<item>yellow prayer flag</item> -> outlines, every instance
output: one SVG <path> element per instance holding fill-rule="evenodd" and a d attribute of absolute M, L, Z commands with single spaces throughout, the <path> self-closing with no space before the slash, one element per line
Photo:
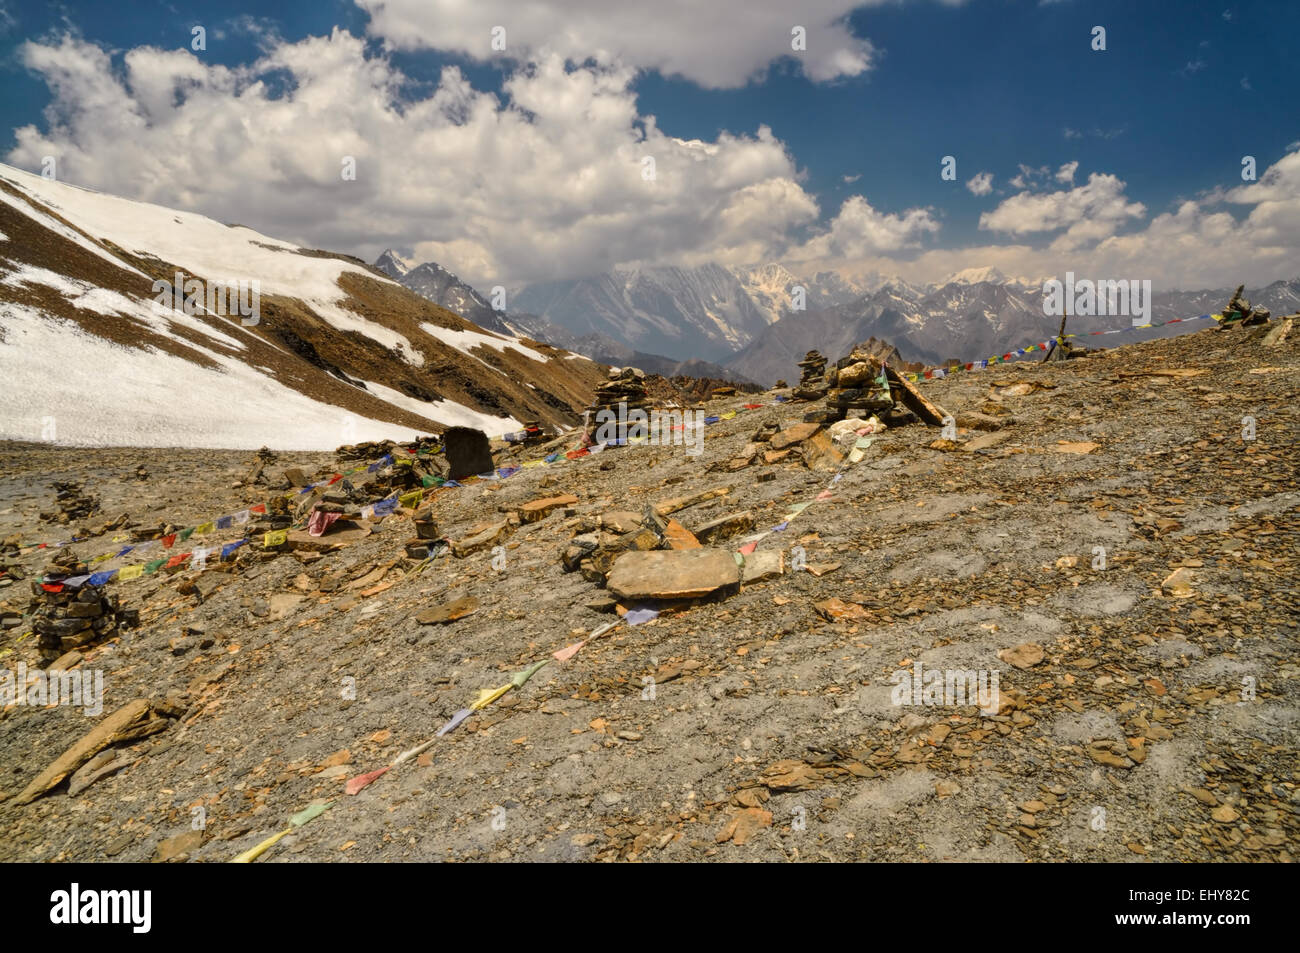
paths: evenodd
<path fill-rule="evenodd" d="M 204 535 L 215 530 L 215 522 L 206 522 L 195 527 L 193 532 L 199 535 Z"/>
<path fill-rule="evenodd" d="M 139 577 L 143 575 L 144 569 L 143 563 L 124 567 L 119 570 L 118 577 L 118 581 L 128 581 Z"/>
<path fill-rule="evenodd" d="M 264 536 L 264 548 L 269 548 L 287 543 L 287 531 L 282 530 L 267 532 Z"/>
<path fill-rule="evenodd" d="M 405 508 L 412 509 L 418 506 L 421 500 L 422 490 L 416 490 L 399 497 L 399 504 Z"/>
<path fill-rule="evenodd" d="M 286 836 L 292 833 L 294 828 L 290 827 L 270 837 L 234 858 L 230 863 L 251 863 Z"/>
<path fill-rule="evenodd" d="M 469 706 L 471 710 L 477 711 L 482 709 L 489 705 L 501 697 L 513 687 L 513 683 L 508 683 L 496 689 L 484 689 L 480 690 L 478 698 Z"/>

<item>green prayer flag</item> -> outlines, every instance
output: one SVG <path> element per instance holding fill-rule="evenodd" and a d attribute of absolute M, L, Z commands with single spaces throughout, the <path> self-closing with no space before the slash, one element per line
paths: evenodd
<path fill-rule="evenodd" d="M 538 662 L 516 674 L 511 678 L 511 685 L 517 689 L 522 687 L 536 672 L 548 664 L 549 658 Z"/>
<path fill-rule="evenodd" d="M 294 815 L 290 819 L 290 824 L 294 827 L 301 827 L 322 814 L 331 807 L 333 802 L 321 802 L 311 805 Z"/>

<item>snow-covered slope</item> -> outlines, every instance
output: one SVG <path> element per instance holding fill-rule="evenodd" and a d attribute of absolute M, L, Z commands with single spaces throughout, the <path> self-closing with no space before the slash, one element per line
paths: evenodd
<path fill-rule="evenodd" d="M 110 196 L 0 165 L 0 379 L 0 439 L 57 439 L 60 443 L 243 448 L 322 449 L 367 439 L 402 438 L 456 424 L 470 424 L 493 434 L 515 429 L 522 418 L 567 424 L 587 401 L 598 369 L 559 350 L 489 332 L 423 299 L 355 259 L 308 249 L 200 215 Z M 257 314 L 248 317 L 200 304 L 192 315 L 159 302 L 160 282 L 174 283 L 190 279 L 259 289 Z"/>

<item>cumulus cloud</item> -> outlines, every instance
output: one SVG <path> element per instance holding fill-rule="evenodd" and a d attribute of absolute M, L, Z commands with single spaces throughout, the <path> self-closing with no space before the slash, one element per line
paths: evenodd
<path fill-rule="evenodd" d="M 1131 202 L 1124 196 L 1124 183 L 1114 175 L 1093 173 L 1087 183 L 1069 190 L 1050 192 L 1021 192 L 1005 200 L 994 209 L 981 215 L 979 225 L 981 229 L 1006 232 L 1017 235 L 1066 229 L 1065 233 L 1056 240 L 1055 246 L 1062 250 L 1068 250 L 1084 242 L 1098 240 L 1110 236 L 1129 219 L 1142 217 L 1147 209 L 1141 203 Z"/>
<path fill-rule="evenodd" d="M 1029 189 L 1037 182 L 1046 178 L 1050 172 L 1050 168 L 1046 166 L 1035 168 L 1022 164 L 1018 164 L 1018 174 L 1009 180 L 1010 187 L 1017 189 Z"/>
<path fill-rule="evenodd" d="M 23 61 L 46 80 L 53 94 L 44 133 L 31 125 L 17 130 L 10 163 L 38 169 L 43 155 L 59 155 L 61 176 L 102 190 L 197 211 L 294 240 L 372 257 L 389 245 L 413 250 L 482 286 L 590 274 L 622 263 L 714 260 L 741 263 L 764 259 L 784 248 L 788 231 L 812 224 L 820 210 L 803 188 L 792 156 L 765 126 L 748 135 L 724 133 L 712 141 L 672 138 L 636 109 L 630 66 L 568 65 L 557 53 L 513 72 L 499 95 L 475 89 L 458 68 L 446 67 L 433 91 L 418 91 L 385 55 L 366 55 L 365 41 L 338 29 L 330 36 L 274 45 L 258 61 L 235 69 L 207 63 L 186 50 L 132 49 L 116 68 L 105 50 L 75 38 L 23 46 Z M 345 155 L 356 158 L 355 182 L 340 175 Z"/>
<path fill-rule="evenodd" d="M 475 0 L 356 0 L 370 14 L 369 33 L 397 50 L 440 49 L 484 61 L 502 58 L 525 62 L 556 54 L 575 62 L 617 63 L 683 77 L 707 88 L 740 87 L 777 60 L 789 56 L 812 81 L 826 81 L 863 74 L 873 66 L 874 50 L 869 40 L 852 36 L 847 27 L 847 14 L 865 5 L 880 5 L 890 0 L 806 0 L 795 7 L 780 0 L 662 0 L 652 3 L 611 3 L 606 0 Z M 797 52 L 792 45 L 794 28 L 803 28 L 806 48 Z M 493 49 L 494 29 L 499 46 L 503 39 L 505 50 Z"/>
<path fill-rule="evenodd" d="M 929 209 L 915 208 L 899 214 L 879 212 L 862 196 L 856 195 L 846 200 L 826 231 L 811 238 L 803 246 L 789 250 L 787 257 L 794 261 L 862 258 L 876 255 L 902 252 L 918 248 L 924 236 L 938 232 L 940 227 Z"/>
<path fill-rule="evenodd" d="M 1090 238 L 1079 232 L 1070 240 L 1057 239 L 1042 247 L 1022 242 L 927 250 L 905 262 L 880 256 L 859 266 L 897 275 L 914 282 L 934 281 L 963 268 L 993 266 L 1007 274 L 1035 278 L 1073 271 L 1080 276 L 1151 279 L 1156 291 L 1231 287 L 1242 282 L 1255 286 L 1298 277 L 1300 256 L 1300 144 L 1296 142 L 1254 182 L 1181 201 L 1172 210 L 1155 215 L 1144 227 L 1122 234 L 1111 234 L 1111 226 L 1096 230 Z M 1055 193 L 1051 209 L 1039 209 L 1022 224 L 1043 225 L 1072 220 L 1073 213 L 1059 209 L 1079 204 L 1078 196 L 1067 201 Z M 1108 183 L 1094 191 L 1093 203 L 1098 192 L 1109 193 L 1116 185 Z M 1018 234 L 1037 234 L 1032 228 Z"/>
<path fill-rule="evenodd" d="M 1073 184 L 1075 174 L 1080 163 L 1077 160 L 1066 163 L 1059 167 L 1054 177 L 1057 182 L 1068 184 Z"/>
<path fill-rule="evenodd" d="M 992 190 L 993 173 L 980 172 L 966 183 L 966 187 L 974 196 L 984 196 L 990 194 Z"/>

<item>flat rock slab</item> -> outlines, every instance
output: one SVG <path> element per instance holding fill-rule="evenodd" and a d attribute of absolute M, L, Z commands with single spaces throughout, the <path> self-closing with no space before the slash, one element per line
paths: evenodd
<path fill-rule="evenodd" d="M 508 521 L 501 521 L 492 524 L 478 532 L 464 539 L 453 542 L 452 547 L 454 555 L 459 558 L 463 558 L 473 553 L 495 545 L 510 532 L 510 525 Z"/>
<path fill-rule="evenodd" d="M 302 551 L 328 553 L 345 547 L 366 538 L 372 531 L 369 526 L 349 520 L 340 519 L 334 522 L 326 534 L 320 537 L 312 537 L 307 530 L 289 531 L 287 538 L 288 548 L 297 551 Z"/>
<path fill-rule="evenodd" d="M 830 622 L 843 621 L 867 621 L 871 619 L 871 614 L 860 605 L 842 600 L 837 597 L 833 597 L 814 604 L 814 607 L 821 616 Z"/>
<path fill-rule="evenodd" d="M 816 471 L 824 471 L 836 469 L 843 462 L 845 454 L 825 431 L 815 434 L 803 443 L 802 450 L 802 455 L 805 465 L 810 469 Z"/>
<path fill-rule="evenodd" d="M 1004 431 L 983 433 L 958 446 L 965 452 L 973 452 L 994 447 L 1011 439 L 1012 435 Z"/>
<path fill-rule="evenodd" d="M 604 513 L 601 517 L 601 527 L 614 533 L 621 534 L 630 532 L 643 526 L 645 521 L 642 515 L 631 511 L 612 511 Z"/>
<path fill-rule="evenodd" d="M 470 596 L 434 607 L 416 616 L 416 622 L 421 625 L 438 624 L 443 624 L 458 620 L 476 612 L 480 606 L 477 597 Z"/>
<path fill-rule="evenodd" d="M 130 728 L 143 721 L 149 715 L 150 705 L 147 700 L 137 699 L 128 703 L 103 720 L 91 731 L 70 747 L 23 790 L 14 800 L 13 804 L 22 805 L 29 803 L 57 785 L 105 748 L 115 743 L 118 738 Z"/>
<path fill-rule="evenodd" d="M 674 519 L 668 519 L 664 529 L 664 537 L 671 549 L 676 550 L 688 550 L 702 548 L 698 538 Z"/>
<path fill-rule="evenodd" d="M 932 426 L 942 426 L 947 413 L 943 408 L 927 399 L 911 382 L 899 375 L 886 365 L 886 374 L 890 387 L 897 392 L 897 398 L 923 421 Z"/>
<path fill-rule="evenodd" d="M 686 496 L 672 498 L 655 504 L 654 511 L 657 516 L 663 517 L 682 509 L 718 497 L 727 495 L 732 491 L 732 486 L 721 486 Z"/>
<path fill-rule="evenodd" d="M 770 441 L 770 445 L 773 450 L 779 451 L 800 443 L 812 436 L 822 428 L 822 424 L 814 422 L 805 422 L 793 426 L 774 435 Z"/>
<path fill-rule="evenodd" d="M 539 521 L 558 508 L 576 504 L 579 500 L 575 495 L 565 494 L 533 500 L 521 506 L 519 512 L 521 521 L 527 523 Z"/>
<path fill-rule="evenodd" d="M 740 580 L 739 568 L 732 554 L 720 549 L 701 548 L 686 550 L 660 550 L 625 553 L 619 557 L 607 578 L 607 588 L 622 600 L 654 599 L 681 599 L 701 597 L 724 587 L 738 584 Z"/>
<path fill-rule="evenodd" d="M 694 536 L 700 541 L 707 544 L 725 539 L 752 528 L 754 524 L 753 513 L 748 510 L 725 515 L 698 526 L 694 531 Z"/>
<path fill-rule="evenodd" d="M 784 573 L 784 553 L 780 550 L 763 550 L 751 553 L 745 556 L 742 568 L 742 582 L 747 585 L 775 577 Z"/>

